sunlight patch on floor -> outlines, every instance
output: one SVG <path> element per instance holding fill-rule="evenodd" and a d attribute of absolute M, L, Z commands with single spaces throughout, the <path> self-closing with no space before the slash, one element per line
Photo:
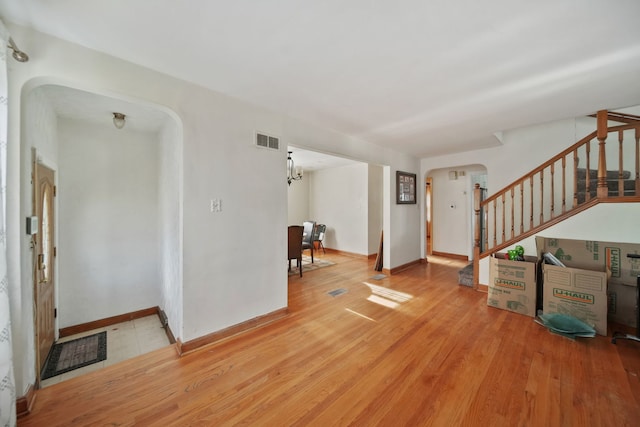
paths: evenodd
<path fill-rule="evenodd" d="M 368 287 L 369 287 L 372 293 L 367 299 L 368 301 L 394 309 L 398 307 L 402 303 L 406 302 L 413 298 L 413 295 L 366 282 L 362 282 Z"/>
<path fill-rule="evenodd" d="M 390 308 L 394 309 L 398 307 L 400 305 L 399 304 L 393 301 L 380 297 L 376 295 L 371 295 L 366 299 L 369 301 Z"/>
<path fill-rule="evenodd" d="M 378 322 L 376 320 L 366 316 L 362 314 L 348 308 L 345 309 L 345 310 L 353 314 L 363 318 L 370 321 L 374 322 Z"/>
<path fill-rule="evenodd" d="M 426 263 L 445 265 L 461 266 L 461 268 L 468 264 L 471 261 L 466 261 L 445 257 L 429 255 Z"/>

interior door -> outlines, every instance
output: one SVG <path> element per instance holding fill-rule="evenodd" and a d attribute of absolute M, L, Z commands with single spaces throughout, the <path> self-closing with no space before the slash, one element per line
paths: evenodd
<path fill-rule="evenodd" d="M 425 191 L 425 214 L 426 222 L 425 226 L 426 232 L 426 255 L 433 255 L 432 246 L 432 233 L 433 229 L 432 218 L 432 178 L 428 177 L 430 178 L 426 178 Z"/>
<path fill-rule="evenodd" d="M 55 195 L 54 176 L 54 171 L 41 164 L 37 164 L 35 174 L 36 185 L 34 185 L 36 214 L 38 218 L 38 231 L 35 237 L 35 269 L 34 273 L 36 312 L 36 334 L 38 365 L 38 378 L 46 359 L 55 339 L 55 291 L 54 258 L 55 254 L 54 239 L 55 232 L 54 199 Z"/>

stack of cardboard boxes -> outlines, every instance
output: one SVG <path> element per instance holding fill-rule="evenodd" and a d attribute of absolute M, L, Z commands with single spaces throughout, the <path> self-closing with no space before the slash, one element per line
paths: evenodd
<path fill-rule="evenodd" d="M 607 320 L 630 326 L 636 327 L 636 294 L 637 278 L 640 273 L 640 258 L 630 257 L 626 255 L 640 255 L 640 244 L 618 243 L 536 237 L 537 257 L 525 257 L 525 261 L 511 261 L 500 256 L 490 259 L 490 273 L 487 305 L 535 317 L 539 308 L 545 313 L 558 313 L 571 315 L 593 326 L 598 334 L 607 336 Z M 550 253 L 565 266 L 560 266 L 543 263 L 544 253 Z"/>

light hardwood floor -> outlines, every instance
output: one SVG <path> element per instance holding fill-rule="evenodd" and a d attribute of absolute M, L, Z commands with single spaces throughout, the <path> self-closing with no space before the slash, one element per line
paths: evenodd
<path fill-rule="evenodd" d="M 572 341 L 549 332 L 528 317 L 488 307 L 485 294 L 457 285 L 457 272 L 464 263 L 435 257 L 425 264 L 380 280 L 374 280 L 373 262 L 328 253 L 323 255 L 339 264 L 289 278 L 289 316 L 269 325 L 180 357 L 171 346 L 38 391 L 32 414 L 18 421 L 22 426 L 93 425 L 225 426 L 230 425 L 273 426 L 337 426 L 341 425 L 424 426 L 506 426 L 529 425 L 552 426 L 607 426 L 640 425 L 640 343 L 620 341 L 614 346 L 606 336 Z M 338 288 L 347 291 L 335 297 L 327 293 Z"/>

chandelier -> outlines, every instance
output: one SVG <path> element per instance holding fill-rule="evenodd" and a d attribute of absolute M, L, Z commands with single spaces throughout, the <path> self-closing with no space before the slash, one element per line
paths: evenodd
<path fill-rule="evenodd" d="M 302 178 L 303 172 L 301 168 L 296 168 L 293 160 L 291 156 L 292 152 L 288 150 L 287 167 L 287 182 L 289 186 L 292 181 L 301 180 Z"/>

